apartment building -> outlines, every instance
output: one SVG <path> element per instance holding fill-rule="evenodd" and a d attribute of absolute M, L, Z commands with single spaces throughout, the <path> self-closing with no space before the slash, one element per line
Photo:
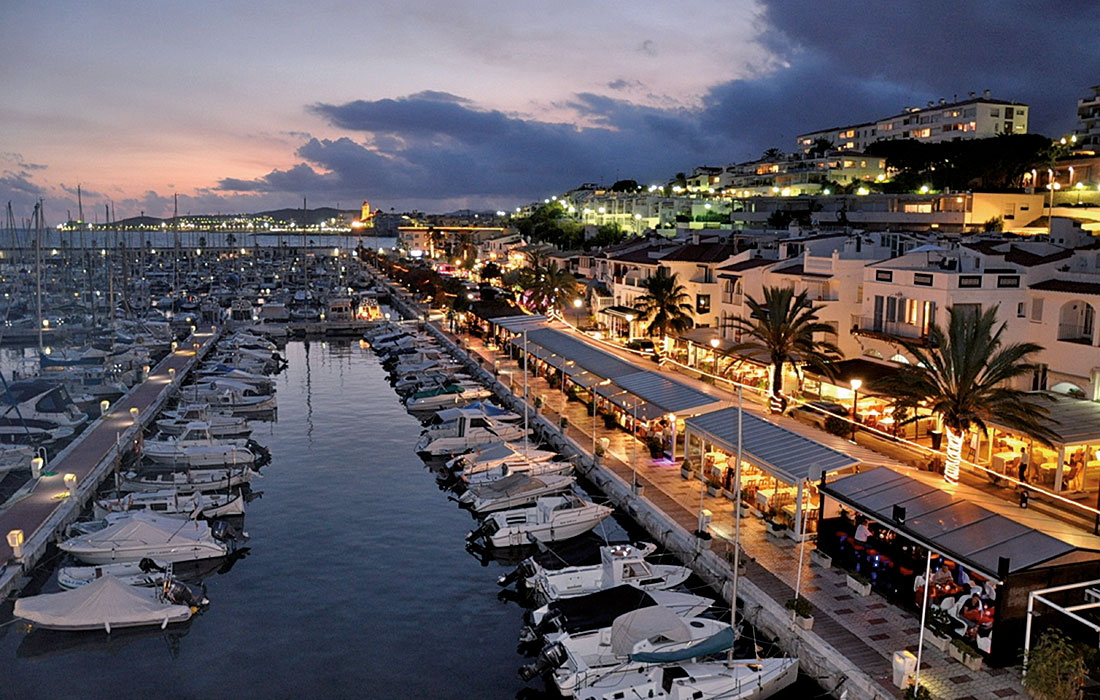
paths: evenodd
<path fill-rule="evenodd" d="M 881 182 L 887 178 L 885 158 L 869 156 L 863 153 L 834 151 L 825 155 L 816 156 L 797 154 L 774 159 L 766 159 L 729 166 L 724 189 L 726 193 L 743 197 L 779 195 L 783 197 L 823 193 L 833 183 L 844 185 L 860 182 Z"/>
<path fill-rule="evenodd" d="M 980 97 L 971 92 L 966 100 L 953 99 L 949 102 L 945 99 L 928 103 L 926 107 L 910 107 L 897 114 L 871 121 L 819 130 L 801 134 L 796 139 L 797 151 L 809 154 L 819 142 L 824 140 L 840 151 L 863 151 L 871 144 L 879 140 L 912 139 L 927 143 L 990 137 L 1005 134 L 1024 134 L 1028 132 L 1029 107 L 1025 104 L 992 99 L 987 89 Z"/>
<path fill-rule="evenodd" d="M 1077 146 L 1094 150 L 1100 148 L 1100 85 L 1089 88 L 1092 94 L 1078 100 L 1077 113 L 1078 118 L 1077 133 Z"/>
<path fill-rule="evenodd" d="M 718 327 L 720 319 L 719 300 L 722 282 L 718 275 L 719 269 L 733 261 L 738 256 L 734 244 L 720 241 L 702 242 L 696 235 L 693 240 L 669 251 L 659 259 L 659 263 L 670 275 L 675 274 L 680 284 L 684 286 L 694 310 L 694 322 L 696 327 Z"/>

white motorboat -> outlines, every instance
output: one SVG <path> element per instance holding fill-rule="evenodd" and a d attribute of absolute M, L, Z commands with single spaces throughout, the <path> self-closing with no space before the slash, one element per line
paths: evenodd
<path fill-rule="evenodd" d="M 480 514 L 520 507 L 532 503 L 539 497 L 557 494 L 570 489 L 575 481 L 575 477 L 563 475 L 550 475 L 539 477 L 532 477 L 522 474 L 517 474 L 500 480 L 479 485 L 469 489 L 459 497 L 459 502 Z"/>
<path fill-rule="evenodd" d="M 58 584 L 64 589 L 74 589 L 106 576 L 113 576 L 126 585 L 135 586 L 152 586 L 162 584 L 167 572 L 167 565 L 155 562 L 149 558 L 144 560 L 92 566 L 65 566 L 58 569 L 57 578 Z"/>
<path fill-rule="evenodd" d="M 269 377 L 258 373 L 247 371 L 238 367 L 218 363 L 198 370 L 197 375 L 201 380 L 213 379 L 215 378 L 228 379 L 251 385 L 265 393 L 275 393 L 275 381 Z"/>
<path fill-rule="evenodd" d="M 491 468 L 474 470 L 468 468 L 461 473 L 460 478 L 468 487 L 500 480 L 516 474 L 523 474 L 534 477 L 541 476 L 570 474 L 573 470 L 573 464 L 569 462 L 548 461 L 542 462 L 521 461 L 514 462 L 504 462 Z"/>
<path fill-rule="evenodd" d="M 614 511 L 611 507 L 586 501 L 573 494 L 565 494 L 558 496 L 546 496 L 538 498 L 533 506 L 490 513 L 478 528 L 468 534 L 467 541 L 483 539 L 495 547 L 523 546 L 535 542 L 553 542 L 577 536 L 593 529 Z"/>
<path fill-rule="evenodd" d="M 9 382 L 0 396 L 0 424 L 21 426 L 25 423 L 42 427 L 54 427 L 74 429 L 87 421 L 88 417 L 73 401 L 64 386 L 58 383 L 40 379 L 28 379 Z"/>
<path fill-rule="evenodd" d="M 208 424 L 196 421 L 189 424 L 183 433 L 177 436 L 163 436 L 159 439 L 145 440 L 141 449 L 144 457 L 155 463 L 196 468 L 215 467 L 227 465 L 242 466 L 251 466 L 257 461 L 256 455 L 247 447 L 248 441 L 241 439 L 227 439 L 215 440 L 211 435 Z"/>
<path fill-rule="evenodd" d="M 195 613 L 191 605 L 178 603 L 166 598 L 162 588 L 142 588 L 127 585 L 109 574 L 73 590 L 16 599 L 12 615 L 45 629 L 72 631 L 102 629 L 109 633 L 114 629 L 154 625 L 165 627 L 169 624 L 187 621 Z"/>
<path fill-rule="evenodd" d="M 470 469 L 471 473 L 485 469 L 490 469 L 506 462 L 526 461 L 531 462 L 541 462 L 550 461 L 559 455 L 556 451 L 548 450 L 540 450 L 530 446 L 525 450 L 523 446 L 504 442 L 496 442 L 478 446 L 474 451 L 457 456 L 447 461 L 445 465 L 450 471 L 463 471 Z"/>
<path fill-rule="evenodd" d="M 95 518 L 103 518 L 112 513 L 121 513 L 145 511 L 170 515 L 183 514 L 193 517 L 200 516 L 210 518 L 245 515 L 245 498 L 239 491 L 226 494 L 194 492 L 182 494 L 174 490 L 146 492 L 132 492 L 117 498 L 106 498 L 95 501 L 93 513 Z"/>
<path fill-rule="evenodd" d="M 672 700 L 763 700 L 788 687 L 798 679 L 798 658 L 735 659 L 730 663 L 722 661 L 675 663 L 669 662 L 633 670 L 615 670 L 598 674 L 583 688 L 577 690 L 574 696 L 580 700 L 619 700 L 623 698 L 650 698 Z"/>
<path fill-rule="evenodd" d="M 521 632 L 520 642 L 529 643 L 541 638 L 556 641 L 561 633 L 572 634 L 607 627 L 619 616 L 633 610 L 659 605 L 672 611 L 680 617 L 696 617 L 707 611 L 714 604 L 712 599 L 692 594 L 673 591 L 645 591 L 629 584 L 622 585 L 581 596 L 554 601 L 530 611 L 524 618 L 527 623 Z"/>
<path fill-rule="evenodd" d="M 728 650 L 734 642 L 734 634 L 728 623 L 703 617 L 683 618 L 660 606 L 652 606 L 628 612 L 616 618 L 610 627 L 563 636 L 543 650 L 535 662 L 521 668 L 521 676 L 526 680 L 548 670 L 559 691 L 568 697 L 613 669 L 618 672 L 634 671 L 658 662 L 645 660 L 653 655 L 690 650 L 692 659 Z"/>
<path fill-rule="evenodd" d="M 535 573 L 527 579 L 527 583 L 540 601 L 544 602 L 582 595 L 627 583 L 646 590 L 656 590 L 673 588 L 685 582 L 692 571 L 684 566 L 652 564 L 646 561 L 642 552 L 632 545 L 614 545 L 601 548 L 601 563 L 597 565 L 570 567 L 552 571 L 535 565 Z"/>
<path fill-rule="evenodd" d="M 189 520 L 138 512 L 131 514 L 129 518 L 117 521 L 98 531 L 68 539 L 57 544 L 60 549 L 89 564 L 101 564 L 140 560 L 146 558 L 164 562 L 182 562 L 216 558 L 226 556 L 230 550 L 228 543 L 217 538 L 207 521 Z"/>
<path fill-rule="evenodd" d="M 36 453 L 30 446 L 16 446 L 2 445 L 0 448 L 0 479 L 8 472 L 14 470 L 29 467 Z"/>
<path fill-rule="evenodd" d="M 492 394 L 489 390 L 477 385 L 468 385 L 450 384 L 446 386 L 415 393 L 405 400 L 405 407 L 411 412 L 433 412 L 445 407 L 460 406 L 468 402 L 487 397 Z"/>
<path fill-rule="evenodd" d="M 482 400 L 467 404 L 461 407 L 450 407 L 438 410 L 432 418 L 427 422 L 428 426 L 443 424 L 456 419 L 462 415 L 472 415 L 478 412 L 498 422 L 511 423 L 516 423 L 522 420 L 522 414 L 517 414 L 487 401 Z"/>
<path fill-rule="evenodd" d="M 424 430 L 416 445 L 416 451 L 423 456 L 434 457 L 445 455 L 451 456 L 473 450 L 480 446 L 495 442 L 523 440 L 524 432 L 522 427 L 494 420 L 477 411 L 464 412 L 454 420 Z"/>
<path fill-rule="evenodd" d="M 271 412 L 277 408 L 276 396 L 262 392 L 249 384 L 232 380 L 215 378 L 208 381 L 198 383 L 182 390 L 183 395 L 191 400 L 208 402 L 212 407 L 228 410 L 236 415 Z"/>
<path fill-rule="evenodd" d="M 128 472 L 123 475 L 121 486 L 122 491 L 151 491 L 172 490 L 180 493 L 224 491 L 233 487 L 248 483 L 260 474 L 252 470 L 247 468 L 238 470 L 226 469 L 211 469 L 145 474 L 140 475 L 135 472 Z"/>
<path fill-rule="evenodd" d="M 233 415 L 228 412 L 210 412 L 208 404 L 185 404 L 172 411 L 166 411 L 162 413 L 163 418 L 157 420 L 156 425 L 159 431 L 167 435 L 181 435 L 192 422 L 199 421 L 207 423 L 211 437 L 219 439 L 248 437 L 253 430 L 245 418 Z"/>

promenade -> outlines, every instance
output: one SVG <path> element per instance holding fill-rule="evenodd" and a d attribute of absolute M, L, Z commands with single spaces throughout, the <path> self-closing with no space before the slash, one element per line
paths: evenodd
<path fill-rule="evenodd" d="M 107 414 L 97 419 L 70 445 L 46 464 L 42 475 L 26 495 L 0 512 L 0 564 L 0 595 L 6 595 L 40 557 L 47 543 L 56 537 L 58 530 L 78 515 L 83 504 L 90 499 L 101 481 L 120 456 L 120 450 L 132 449 L 133 441 L 153 418 L 195 363 L 209 351 L 219 336 L 214 328 L 205 328 L 191 336 L 152 369 L 147 379 L 134 387 L 114 405 L 110 406 Z M 5 535 L 15 529 L 22 530 L 25 538 L 23 560 L 15 561 Z M 75 493 L 69 494 L 64 479 L 66 474 L 74 474 L 76 481 Z M 135 407 L 137 411 L 136 420 L 130 411 Z"/>

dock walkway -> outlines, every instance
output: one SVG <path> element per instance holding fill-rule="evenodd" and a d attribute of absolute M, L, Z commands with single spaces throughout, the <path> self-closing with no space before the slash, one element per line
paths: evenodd
<path fill-rule="evenodd" d="M 46 464 L 42 475 L 27 496 L 0 513 L 0 600 L 19 586 L 24 574 L 32 568 L 62 527 L 75 519 L 119 458 L 121 449 L 129 449 L 144 427 L 150 423 L 184 378 L 213 346 L 219 336 L 217 329 L 210 327 L 195 333 L 151 370 L 147 379 L 130 390 L 102 417 L 97 419 L 70 445 Z M 24 532 L 23 558 L 15 560 L 6 535 L 16 529 Z M 70 496 L 63 479 L 66 474 L 75 474 L 77 487 Z M 138 409 L 136 421 L 131 412 L 132 408 Z"/>

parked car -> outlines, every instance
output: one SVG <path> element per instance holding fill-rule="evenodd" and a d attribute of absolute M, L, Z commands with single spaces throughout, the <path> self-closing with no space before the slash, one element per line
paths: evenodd
<path fill-rule="evenodd" d="M 656 347 L 653 341 L 648 339 L 634 339 L 627 342 L 626 347 L 629 349 L 651 355 L 656 355 L 657 353 Z"/>
<path fill-rule="evenodd" d="M 822 417 L 822 412 L 829 413 L 842 417 L 848 418 L 850 414 L 850 408 L 828 401 L 820 400 L 818 401 L 811 401 L 797 406 L 793 411 L 800 411 L 813 416 Z"/>

